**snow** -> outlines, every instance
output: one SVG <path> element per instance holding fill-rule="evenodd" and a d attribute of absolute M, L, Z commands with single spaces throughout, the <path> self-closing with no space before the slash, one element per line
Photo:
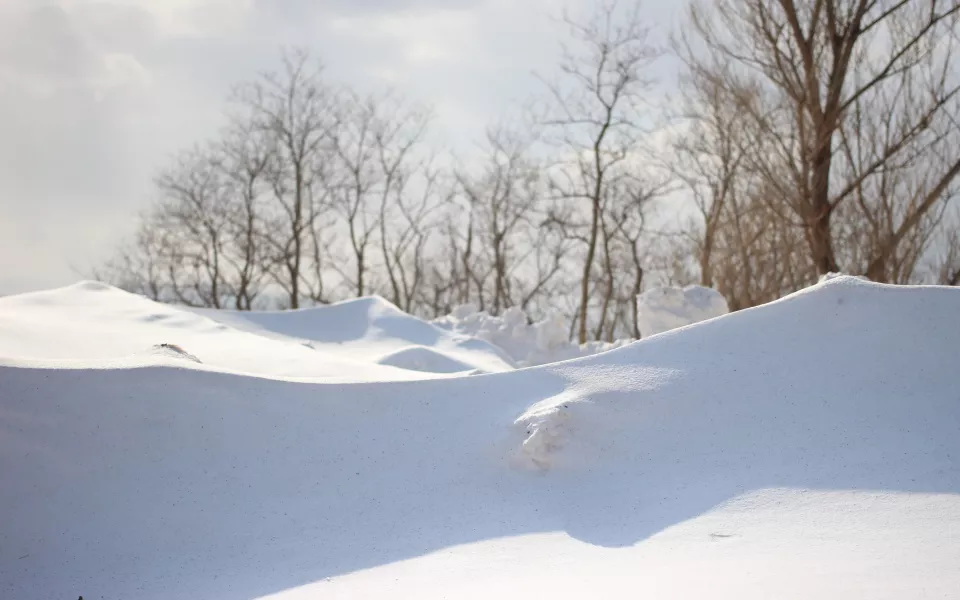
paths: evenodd
<path fill-rule="evenodd" d="M 464 362 L 455 359 L 427 347 L 421 346 L 410 346 L 396 351 L 382 357 L 376 362 L 383 364 L 419 371 L 437 373 L 452 373 L 470 371 L 477 371 L 474 367 Z"/>
<path fill-rule="evenodd" d="M 131 366 L 137 364 L 153 364 L 158 354 L 175 359 L 191 356 L 207 369 L 272 377 L 293 377 L 343 381 L 386 381 L 422 379 L 425 373 L 379 363 L 378 358 L 417 343 L 431 347 L 435 352 L 489 373 L 513 369 L 500 351 L 484 341 L 449 333 L 408 315 L 381 298 L 372 297 L 302 311 L 247 313 L 228 311 L 189 310 L 162 304 L 95 282 L 84 282 L 65 288 L 0 298 L 0 355 L 16 358 L 37 366 L 62 366 L 78 360 L 77 366 Z M 158 347 L 162 344 L 174 344 L 182 353 Z"/>
<path fill-rule="evenodd" d="M 622 346 L 625 341 L 611 343 L 591 342 L 581 345 L 570 342 L 568 326 L 561 315 L 554 313 L 537 322 L 529 323 L 528 316 L 518 307 L 507 308 L 501 316 L 494 316 L 479 310 L 473 305 L 467 304 L 456 308 L 450 315 L 434 320 L 432 324 L 442 329 L 486 341 L 502 350 L 515 365 L 523 367 L 540 365 L 587 356 Z"/>
<path fill-rule="evenodd" d="M 373 296 L 312 308 L 289 311 L 242 312 L 221 310 L 197 310 L 197 312 L 236 329 L 285 340 L 298 340 L 312 348 L 366 362 L 374 356 L 377 364 L 393 365 L 397 362 L 418 363 L 429 353 L 432 368 L 416 367 L 416 371 L 450 372 L 454 365 L 486 372 L 499 372 L 513 369 L 514 363 L 499 347 L 475 337 L 445 330 L 407 314 L 383 298 Z"/>
<path fill-rule="evenodd" d="M 638 326 L 642 337 L 647 337 L 727 314 L 729 309 L 724 296 L 714 289 L 697 285 L 691 285 L 682 288 L 673 286 L 652 288 L 640 294 L 637 299 Z"/>
<path fill-rule="evenodd" d="M 88 285 L 0 299 L 0 590 L 8 598 L 332 598 L 812 598 L 954 597 L 960 586 L 960 392 L 954 380 L 960 348 L 960 290 L 934 287 L 894 287 L 839 276 L 777 302 L 699 323 L 579 360 L 476 376 L 419 372 L 379 364 L 386 346 L 438 349 L 421 338 L 378 325 L 380 301 L 369 301 L 364 322 L 345 324 L 343 358 L 301 345 L 312 336 L 332 345 L 320 309 L 267 317 L 261 336 L 210 318 Z M 291 378 L 276 372 L 293 350 L 338 358 L 350 375 L 305 377 L 305 362 Z M 135 362 L 117 359 L 168 340 L 203 362 L 143 352 Z M 265 366 L 243 361 L 255 338 Z M 406 374 L 405 380 L 387 380 L 382 368 Z M 361 363 L 362 339 L 370 339 L 371 354 Z"/>

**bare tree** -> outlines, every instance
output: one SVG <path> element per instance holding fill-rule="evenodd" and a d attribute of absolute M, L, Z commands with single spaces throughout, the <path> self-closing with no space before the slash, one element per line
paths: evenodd
<path fill-rule="evenodd" d="M 840 270 L 833 217 L 845 205 L 856 201 L 857 191 L 887 173 L 887 168 L 912 156 L 926 156 L 933 168 L 917 180 L 907 209 L 871 259 L 865 270 L 882 280 L 890 255 L 941 199 L 960 170 L 960 158 L 943 155 L 943 141 L 956 132 L 950 115 L 956 114 L 960 82 L 953 60 L 960 6 L 956 0 L 815 0 L 807 3 L 793 0 L 717 0 L 708 8 L 700 3 L 691 8 L 690 31 L 700 53 L 689 57 L 697 69 L 714 75 L 736 99 L 736 109 L 751 122 L 743 129 L 754 137 L 745 144 L 755 171 L 764 175 L 769 191 L 788 208 L 803 229 L 810 258 L 820 274 Z M 889 118 L 882 134 L 854 139 L 858 114 Z"/>
<path fill-rule="evenodd" d="M 367 292 L 366 277 L 370 266 L 368 262 L 368 250 L 379 227 L 378 211 L 373 205 L 376 186 L 380 185 L 382 176 L 379 172 L 379 159 L 375 128 L 379 119 L 377 102 L 374 97 L 361 98 L 353 92 L 347 92 L 345 99 L 338 106 L 340 126 L 333 131 L 332 138 L 337 167 L 332 177 L 326 184 L 332 192 L 333 205 L 344 221 L 353 262 L 352 270 L 334 265 L 351 288 L 356 297 L 362 296 Z"/>
<path fill-rule="evenodd" d="M 643 121 L 637 110 L 653 85 L 644 72 L 661 53 L 648 42 L 649 30 L 641 21 L 640 4 L 634 4 L 622 20 L 614 3 L 600 7 L 591 18 L 582 23 L 565 17 L 575 44 L 574 49 L 564 48 L 559 79 L 548 84 L 549 107 L 543 122 L 549 139 L 562 153 L 558 163 L 551 171 L 552 186 L 559 199 L 585 202 L 589 212 L 585 225 L 585 253 L 581 270 L 578 318 L 578 338 L 581 344 L 587 341 L 590 287 L 598 244 L 601 240 L 602 207 L 607 185 L 638 145 Z"/>
<path fill-rule="evenodd" d="M 266 276 L 267 262 L 263 246 L 266 233 L 263 224 L 265 197 L 268 191 L 266 174 L 270 159 L 269 149 L 262 142 L 262 137 L 251 131 L 247 123 L 236 123 L 225 132 L 217 148 L 218 155 L 214 159 L 217 168 L 221 171 L 225 189 L 224 201 L 228 203 L 225 235 L 229 237 L 233 251 L 226 254 L 225 259 L 235 271 L 234 284 L 235 309 L 240 310 L 252 310 L 258 297 L 262 293 Z"/>
<path fill-rule="evenodd" d="M 393 303 L 410 312 L 424 278 L 426 247 L 430 237 L 433 217 L 443 200 L 438 191 L 438 172 L 418 148 L 422 143 L 432 116 L 431 111 L 409 103 L 395 94 L 389 93 L 377 98 L 373 132 L 375 158 L 379 176 L 378 188 L 379 202 L 377 223 L 379 228 L 381 256 Z"/>
<path fill-rule="evenodd" d="M 960 228 L 955 225 L 949 232 L 944 243 L 944 250 L 937 266 L 936 273 L 937 278 L 936 282 L 942 285 L 956 286 L 960 285 Z"/>
<path fill-rule="evenodd" d="M 153 226 L 151 213 L 140 215 L 140 223 L 132 238 L 121 244 L 115 255 L 101 267 L 93 270 L 92 277 L 97 280 L 108 282 L 130 292 L 140 294 L 156 301 L 167 302 L 174 301 L 169 292 L 166 282 L 166 268 L 164 262 L 162 233 Z"/>
<path fill-rule="evenodd" d="M 302 281 L 305 275 L 303 264 L 313 225 L 307 217 L 318 214 L 314 206 L 324 198 L 320 177 L 331 158 L 331 132 L 337 127 L 336 94 L 322 79 L 323 66 L 312 61 L 306 51 L 293 51 L 283 55 L 283 70 L 278 73 L 267 73 L 254 82 L 239 86 L 233 101 L 241 112 L 240 118 L 246 120 L 270 150 L 270 159 L 265 170 L 265 175 L 270 184 L 275 209 L 266 225 L 266 240 L 273 258 L 272 279 L 286 294 L 288 307 L 296 308 L 300 306 Z"/>
<path fill-rule="evenodd" d="M 520 303 L 515 295 L 512 275 L 522 261 L 521 255 L 526 249 L 521 247 L 523 232 L 531 223 L 542 202 L 539 174 L 528 155 L 530 142 L 501 126 L 487 130 L 485 155 L 479 172 L 471 176 L 462 169 L 456 175 L 459 185 L 475 219 L 476 230 L 481 246 L 488 255 L 482 259 L 486 261 L 486 267 L 471 266 L 471 273 L 488 272 L 492 275 L 491 308 L 495 315 L 512 305 Z"/>
<path fill-rule="evenodd" d="M 221 308 L 232 294 L 226 275 L 227 265 L 229 216 L 224 196 L 226 192 L 222 171 L 218 166 L 216 157 L 208 148 L 195 148 L 182 154 L 175 165 L 160 175 L 155 182 L 163 197 L 154 218 L 156 226 L 166 231 L 173 242 L 165 248 L 170 255 L 169 269 L 185 268 L 188 272 L 185 281 L 170 272 L 170 285 L 178 300 L 186 304 Z"/>
<path fill-rule="evenodd" d="M 442 207 L 451 201 L 453 192 L 442 185 L 439 171 L 428 164 L 420 166 L 421 180 L 417 182 L 418 194 L 408 189 L 408 184 L 405 176 L 399 177 L 391 187 L 394 198 L 392 227 L 383 231 L 386 241 L 383 245 L 384 257 L 384 269 L 387 273 L 394 304 L 411 313 L 425 313 L 424 308 L 416 305 L 422 298 L 422 288 L 427 280 L 428 264 L 433 257 L 429 254 L 434 237 L 434 228 L 441 223 Z"/>

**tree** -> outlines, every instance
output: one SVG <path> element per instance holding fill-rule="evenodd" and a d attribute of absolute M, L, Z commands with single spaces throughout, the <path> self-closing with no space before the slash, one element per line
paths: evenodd
<path fill-rule="evenodd" d="M 653 85 L 644 73 L 661 53 L 648 42 L 649 30 L 640 19 L 640 4 L 634 4 L 622 21 L 614 3 L 600 7 L 591 18 L 581 23 L 567 17 L 564 21 L 570 29 L 576 48 L 564 47 L 558 79 L 547 84 L 548 106 L 542 120 L 548 139 L 561 155 L 551 172 L 551 186 L 560 200 L 586 202 L 588 212 L 583 239 L 585 250 L 581 272 L 578 317 L 578 338 L 581 344 L 587 341 L 590 288 L 598 244 L 601 236 L 602 208 L 608 185 L 638 146 L 644 121 L 637 110 Z"/>
<path fill-rule="evenodd" d="M 890 169 L 913 163 L 925 165 L 923 174 L 912 172 L 910 190 L 899 189 L 879 205 L 862 204 L 859 216 L 869 222 L 896 201 L 902 210 L 897 224 L 884 233 L 866 263 L 865 273 L 885 280 L 890 258 L 937 204 L 942 201 L 960 170 L 960 158 L 945 151 L 957 138 L 956 114 L 960 97 L 960 79 L 954 60 L 960 4 L 957 0 L 811 0 L 717 0 L 708 8 L 701 3 L 691 7 L 686 59 L 697 72 L 707 73 L 718 82 L 747 121 L 743 130 L 752 137 L 744 142 L 753 171 L 763 176 L 774 201 L 781 202 L 801 224 L 811 261 L 819 274 L 841 270 L 834 216 L 866 195 L 861 190 L 889 186 Z"/>
<path fill-rule="evenodd" d="M 307 272 L 303 266 L 310 237 L 316 232 L 311 219 L 322 212 L 317 209 L 328 201 L 329 188 L 323 179 L 329 172 L 332 155 L 331 134 L 337 127 L 340 113 L 334 109 L 338 97 L 322 78 L 323 66 L 313 62 L 305 51 L 294 51 L 283 55 L 283 71 L 265 74 L 255 81 L 238 87 L 234 99 L 234 105 L 240 114 L 236 117 L 249 124 L 250 131 L 270 154 L 263 174 L 269 183 L 273 209 L 265 225 L 265 241 L 270 249 L 271 263 L 270 274 L 274 283 L 284 290 L 289 308 L 299 308 L 302 295 L 301 291 Z"/>
<path fill-rule="evenodd" d="M 471 217 L 471 245 L 475 234 L 483 253 L 471 256 L 475 259 L 468 269 L 478 286 L 481 305 L 488 296 L 494 315 L 517 303 L 513 274 L 520 268 L 526 248 L 521 247 L 525 231 L 531 224 L 541 206 L 542 199 L 539 173 L 528 155 L 530 142 L 500 126 L 487 131 L 485 152 L 478 172 L 472 175 L 462 169 L 455 174 L 460 190 L 468 206 Z M 488 275 L 492 280 L 492 288 L 488 294 L 486 283 Z"/>

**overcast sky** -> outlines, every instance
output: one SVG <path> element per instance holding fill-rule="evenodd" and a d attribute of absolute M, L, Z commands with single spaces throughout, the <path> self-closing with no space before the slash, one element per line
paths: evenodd
<path fill-rule="evenodd" d="M 69 284 L 105 258 L 133 228 L 135 215 L 152 200 L 151 178 L 173 152 L 214 133 L 222 123 L 221 110 L 230 85 L 276 65 L 282 45 L 306 45 L 327 64 L 329 77 L 363 89 L 390 84 L 411 98 L 431 104 L 437 112 L 437 128 L 452 147 L 468 145 L 480 138 L 485 127 L 538 88 L 533 71 L 547 72 L 555 62 L 563 30 L 552 20 L 565 6 L 575 13 L 593 5 L 592 0 L 80 0 L 0 0 L 0 295 Z M 665 30 L 672 26 L 677 2 L 647 0 L 644 6 L 649 20 Z"/>

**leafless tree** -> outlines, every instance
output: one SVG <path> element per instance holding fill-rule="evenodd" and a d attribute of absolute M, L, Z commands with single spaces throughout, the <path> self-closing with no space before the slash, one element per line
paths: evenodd
<path fill-rule="evenodd" d="M 173 292 L 179 301 L 186 304 L 221 308 L 233 294 L 227 281 L 228 228 L 230 219 L 227 204 L 224 200 L 225 188 L 223 174 L 213 153 L 207 148 L 196 148 L 182 154 L 174 165 L 157 178 L 157 186 L 163 197 L 154 218 L 156 227 L 166 232 L 171 242 L 165 249 L 169 254 L 169 269 L 185 269 L 185 277 L 178 277 L 171 270 L 170 281 Z"/>
<path fill-rule="evenodd" d="M 598 245 L 601 241 L 602 206 L 607 186 L 638 146 L 644 120 L 638 111 L 645 95 L 651 92 L 652 83 L 645 72 L 661 53 L 648 42 L 649 29 L 642 23 L 640 5 L 635 3 L 622 17 L 615 4 L 601 6 L 592 17 L 583 22 L 565 17 L 575 45 L 564 48 L 559 77 L 547 84 L 549 102 L 543 122 L 547 138 L 560 152 L 558 163 L 550 170 L 553 190 L 559 199 L 585 203 L 588 211 L 585 226 L 585 250 L 581 272 L 578 317 L 578 338 L 581 344 L 587 341 L 590 288 Z"/>
<path fill-rule="evenodd" d="M 433 113 L 421 106 L 412 105 L 394 93 L 388 93 L 377 98 L 374 108 L 375 118 L 372 127 L 375 161 L 379 179 L 376 192 L 379 197 L 377 220 L 383 266 L 393 302 L 408 312 L 412 311 L 424 279 L 425 268 L 425 255 L 437 211 L 445 199 L 438 183 L 439 173 L 432 163 L 431 157 L 425 155 L 420 149 Z"/>
<path fill-rule="evenodd" d="M 139 224 L 133 236 L 120 245 L 115 255 L 98 268 L 93 269 L 92 276 L 96 280 L 109 282 L 125 290 L 145 296 L 155 301 L 167 302 L 175 301 L 168 292 L 162 246 L 161 232 L 152 226 L 150 212 L 140 216 Z"/>
<path fill-rule="evenodd" d="M 362 296 L 367 292 L 366 279 L 369 268 L 369 250 L 379 226 L 378 211 L 374 206 L 375 187 L 382 185 L 375 129 L 380 118 L 376 101 L 373 97 L 363 98 L 352 92 L 347 92 L 345 98 L 337 105 L 339 126 L 332 131 L 333 148 L 336 156 L 336 168 L 331 179 L 324 183 L 332 193 L 333 206 L 339 212 L 346 227 L 350 253 L 352 257 L 352 269 L 335 265 L 355 295 Z"/>
<path fill-rule="evenodd" d="M 220 199 L 228 204 L 224 235 L 229 237 L 232 249 L 224 258 L 234 270 L 235 275 L 233 284 L 236 310 L 251 310 L 263 289 L 267 271 L 267 258 L 264 251 L 264 239 L 267 234 L 263 226 L 265 197 L 268 191 L 266 174 L 270 159 L 269 149 L 262 142 L 262 138 L 250 130 L 248 124 L 236 123 L 225 132 L 216 150 L 215 165 L 221 172 L 226 194 Z"/>
<path fill-rule="evenodd" d="M 944 249 L 936 270 L 936 283 L 943 285 L 956 286 L 960 285 L 960 228 L 955 225 L 949 232 L 943 245 Z"/>
<path fill-rule="evenodd" d="M 479 172 L 471 174 L 461 170 L 457 173 L 457 181 L 474 220 L 470 224 L 471 229 L 468 243 L 472 245 L 475 234 L 484 253 L 474 255 L 475 260 L 470 267 L 471 274 L 488 273 L 492 281 L 489 306 L 495 315 L 514 304 L 522 304 L 515 295 L 515 286 L 512 276 L 519 267 L 527 248 L 521 246 L 525 232 L 531 225 L 542 202 L 541 177 L 529 157 L 529 142 L 501 126 L 487 131 L 486 146 Z M 486 298 L 485 277 L 475 280 L 481 297 Z M 482 267 L 476 261 L 484 261 Z"/>
<path fill-rule="evenodd" d="M 313 226 L 307 217 L 317 214 L 316 206 L 327 199 L 327 188 L 321 183 L 321 175 L 328 170 L 331 159 L 331 133 L 337 126 L 338 111 L 334 110 L 337 94 L 322 78 L 323 67 L 313 61 L 305 51 L 294 51 L 283 54 L 283 70 L 275 73 L 267 73 L 254 82 L 238 86 L 233 103 L 240 112 L 239 118 L 246 120 L 271 152 L 265 171 L 265 177 L 269 183 L 275 209 L 267 220 L 265 241 L 270 247 L 273 265 L 270 272 L 274 283 L 284 290 L 289 308 L 300 307 L 302 282 L 305 275 L 304 261 Z"/>
<path fill-rule="evenodd" d="M 745 144 L 754 171 L 763 175 L 772 199 L 783 203 L 802 226 L 810 258 L 819 274 L 840 270 L 834 216 L 856 201 L 861 190 L 882 187 L 891 167 L 919 160 L 925 165 L 923 175 L 914 170 L 909 177 L 912 184 L 894 193 L 901 214 L 867 261 L 866 274 L 885 281 L 891 257 L 946 195 L 960 170 L 960 157 L 945 150 L 955 142 L 960 80 L 954 59 L 960 4 L 957 0 L 720 0 L 692 6 L 687 48 L 696 52 L 688 56 L 696 69 L 711 74 L 732 98 L 745 123 L 744 132 L 752 137 Z M 875 217 L 885 208 L 863 204 L 861 218 Z M 872 121 L 866 135 L 859 135 L 866 120 Z"/>

